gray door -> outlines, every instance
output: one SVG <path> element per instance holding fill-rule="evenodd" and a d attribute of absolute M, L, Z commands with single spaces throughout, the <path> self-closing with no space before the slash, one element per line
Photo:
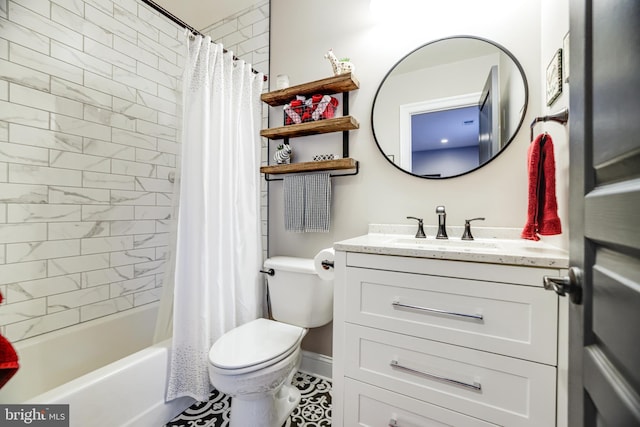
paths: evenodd
<path fill-rule="evenodd" d="M 570 0 L 570 17 L 570 263 L 583 271 L 581 304 L 570 303 L 569 423 L 571 427 L 586 426 L 630 427 L 640 425 L 640 0 Z"/>
<path fill-rule="evenodd" d="M 496 155 L 500 148 L 499 108 L 499 94 L 498 65 L 491 68 L 480 97 L 479 104 L 479 166 L 492 159 Z"/>

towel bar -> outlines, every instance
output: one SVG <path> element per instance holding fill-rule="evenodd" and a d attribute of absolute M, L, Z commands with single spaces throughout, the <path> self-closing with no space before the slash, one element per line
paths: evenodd
<path fill-rule="evenodd" d="M 569 118 L 569 112 L 566 107 L 558 112 L 553 114 L 543 116 L 539 116 L 534 119 L 531 123 L 530 128 L 530 141 L 532 142 L 534 138 L 534 128 L 537 123 L 541 122 L 554 121 L 563 125 L 567 123 Z"/>

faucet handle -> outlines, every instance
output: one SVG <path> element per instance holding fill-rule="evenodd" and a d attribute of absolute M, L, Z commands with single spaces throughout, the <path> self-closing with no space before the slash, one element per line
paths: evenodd
<path fill-rule="evenodd" d="M 424 219 L 410 216 L 407 216 L 407 219 L 413 219 L 418 221 L 418 228 L 417 232 L 415 236 L 417 238 L 426 238 L 426 235 L 424 231 L 423 224 L 423 220 Z"/>
<path fill-rule="evenodd" d="M 463 235 L 460 240 L 474 240 L 474 238 L 471 233 L 470 223 L 471 221 L 480 220 L 485 220 L 485 218 L 483 217 L 476 217 L 478 218 L 466 219 L 465 220 L 465 227 Z"/>

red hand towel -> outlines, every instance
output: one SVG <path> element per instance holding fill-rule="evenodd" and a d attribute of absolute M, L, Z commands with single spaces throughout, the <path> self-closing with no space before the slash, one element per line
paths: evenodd
<path fill-rule="evenodd" d="M 0 335 L 0 388 L 2 388 L 17 371 L 19 367 L 17 354 L 12 346 L 4 337 Z M 0 304 L 3 299 L 2 294 L 0 294 Z"/>
<path fill-rule="evenodd" d="M 562 232 L 560 219 L 557 213 L 557 203 L 555 186 L 555 163 L 553 142 L 550 136 L 546 133 L 538 136 L 530 146 L 528 152 L 528 173 L 529 177 L 527 221 L 521 234 L 522 238 L 536 241 L 540 239 L 538 235 L 556 235 Z"/>

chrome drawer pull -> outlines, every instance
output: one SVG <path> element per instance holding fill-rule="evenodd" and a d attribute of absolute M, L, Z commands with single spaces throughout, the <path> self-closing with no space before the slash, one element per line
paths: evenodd
<path fill-rule="evenodd" d="M 400 303 L 398 298 L 391 302 L 394 307 L 400 307 L 407 308 L 435 313 L 453 316 L 475 319 L 473 320 L 483 320 L 483 314 L 470 314 L 453 312 L 432 308 L 418 306 L 405 304 Z"/>
<path fill-rule="evenodd" d="M 402 365 L 401 366 L 397 360 L 393 360 L 389 363 L 391 367 L 396 368 L 428 377 L 434 379 L 445 382 L 472 389 L 480 392 L 482 388 L 480 383 L 476 382 L 472 384 L 467 383 L 452 379 L 417 370 Z"/>

